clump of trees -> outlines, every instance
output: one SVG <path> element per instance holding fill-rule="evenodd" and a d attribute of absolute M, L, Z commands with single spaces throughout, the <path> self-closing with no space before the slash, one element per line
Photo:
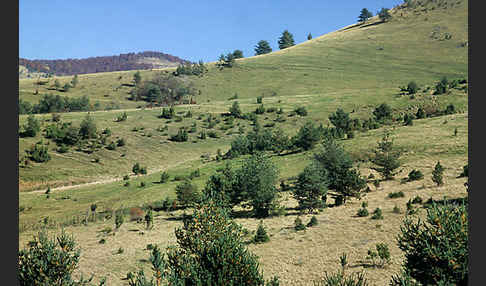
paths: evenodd
<path fill-rule="evenodd" d="M 208 68 L 207 68 L 202 60 L 201 60 L 197 63 L 184 63 L 179 65 L 176 70 L 173 74 L 176 76 L 183 75 L 189 75 L 189 76 L 193 75 L 198 76 L 202 76 L 206 73 L 208 72 Z"/>
<path fill-rule="evenodd" d="M 142 81 L 138 84 L 136 84 L 134 91 L 133 89 L 131 100 L 142 100 L 150 103 L 170 105 L 176 102 L 181 103 L 188 103 L 198 94 L 192 82 L 187 82 L 172 74 L 167 74 L 161 72 L 153 77 L 152 79 Z"/>
<path fill-rule="evenodd" d="M 386 22 L 391 19 L 392 16 L 391 15 L 388 8 L 382 8 L 378 13 L 378 15 L 380 19 L 381 20 L 383 21 L 381 22 Z"/>
<path fill-rule="evenodd" d="M 19 114 L 32 114 L 45 113 L 83 111 L 87 111 L 91 110 L 91 107 L 89 99 L 86 95 L 78 98 L 74 98 L 65 96 L 63 97 L 59 95 L 46 94 L 41 97 L 38 103 L 33 105 L 30 103 L 19 98 L 18 104 L 19 110 Z"/>
<path fill-rule="evenodd" d="M 35 118 L 35 116 L 31 114 L 31 115 L 28 116 L 26 124 L 22 126 L 23 130 L 24 131 L 19 132 L 19 136 L 22 137 L 35 137 L 40 130 L 40 125 L 39 121 Z"/>
<path fill-rule="evenodd" d="M 222 54 L 220 56 L 217 63 L 216 64 L 217 67 L 221 70 L 225 68 L 233 68 L 231 67 L 235 66 L 235 60 L 239 58 L 243 58 L 243 52 L 240 50 L 236 50 L 233 52 L 231 52 L 226 55 Z"/>

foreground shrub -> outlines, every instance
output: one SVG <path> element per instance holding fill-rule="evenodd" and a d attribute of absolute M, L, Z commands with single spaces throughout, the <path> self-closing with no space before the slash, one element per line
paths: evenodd
<path fill-rule="evenodd" d="M 388 247 L 388 245 L 384 243 L 379 243 L 375 245 L 376 251 L 369 249 L 367 258 L 371 260 L 374 267 L 378 267 L 382 268 L 386 266 L 385 265 L 390 263 L 390 253 Z"/>
<path fill-rule="evenodd" d="M 405 258 L 403 266 L 403 272 L 407 273 L 414 279 L 424 285 L 467 285 L 468 277 L 468 213 L 467 206 L 463 204 L 456 204 L 448 203 L 440 204 L 432 203 L 431 206 L 427 211 L 427 217 L 425 221 L 414 221 L 410 218 L 406 218 L 401 228 L 401 232 L 398 237 L 398 246 L 404 252 Z M 398 280 L 399 277 L 393 277 Z"/>
<path fill-rule="evenodd" d="M 338 272 L 331 274 L 326 273 L 322 280 L 314 281 L 314 286 L 367 286 L 371 285 L 365 277 L 364 273 L 354 273 L 350 275 L 346 275 L 342 272 L 338 271 Z"/>
<path fill-rule="evenodd" d="M 84 280 L 81 276 L 81 280 L 75 281 L 71 276 L 75 269 L 77 268 L 80 257 L 80 249 L 76 247 L 76 243 L 73 237 L 66 234 L 64 231 L 59 235 L 51 239 L 48 238 L 47 232 L 41 231 L 33 240 L 28 243 L 28 248 L 21 249 L 18 253 L 18 280 L 22 286 L 27 285 L 87 285 L 93 279 Z M 100 285 L 105 284 L 102 281 Z"/>
<path fill-rule="evenodd" d="M 165 281 L 170 285 L 196 285 L 207 286 L 211 285 L 218 286 L 228 285 L 257 286 L 263 286 L 265 282 L 256 256 L 249 252 L 242 239 L 243 235 L 241 226 L 231 220 L 226 210 L 215 200 L 209 199 L 195 209 L 191 217 L 185 221 L 183 227 L 175 229 L 175 234 L 177 241 L 177 246 L 169 247 L 165 254 L 161 253 L 157 246 L 153 250 L 150 260 L 156 281 L 148 281 L 142 270 L 136 276 L 131 278 L 130 285 L 166 285 L 160 282 Z"/>

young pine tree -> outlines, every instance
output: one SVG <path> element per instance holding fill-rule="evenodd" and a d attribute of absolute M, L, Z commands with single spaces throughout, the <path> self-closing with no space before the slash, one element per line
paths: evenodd
<path fill-rule="evenodd" d="M 281 49 L 281 50 L 292 46 L 296 43 L 294 43 L 293 35 L 287 30 L 285 30 L 282 34 L 278 41 L 279 48 Z"/>
<path fill-rule="evenodd" d="M 267 41 L 263 40 L 262 40 L 258 42 L 257 45 L 254 50 L 255 50 L 255 55 L 259 55 L 266 54 L 272 52 L 272 49 Z"/>
<path fill-rule="evenodd" d="M 443 185 L 443 173 L 444 169 L 440 163 L 439 161 L 438 161 L 434 168 L 434 169 L 432 173 L 432 181 L 438 185 L 436 186 L 440 186 Z"/>
<path fill-rule="evenodd" d="M 258 243 L 264 243 L 269 241 L 269 237 L 263 225 L 263 221 L 261 221 L 258 227 L 255 235 L 253 239 L 253 242 Z"/>
<path fill-rule="evenodd" d="M 394 170 L 395 170 L 402 164 L 399 160 L 400 155 L 401 152 L 393 147 L 393 142 L 390 138 L 390 133 L 386 130 L 381 142 L 378 142 L 378 146 L 374 151 L 374 156 L 370 161 L 378 167 L 372 167 L 372 169 L 380 173 L 385 180 L 393 179 L 395 174 Z"/>

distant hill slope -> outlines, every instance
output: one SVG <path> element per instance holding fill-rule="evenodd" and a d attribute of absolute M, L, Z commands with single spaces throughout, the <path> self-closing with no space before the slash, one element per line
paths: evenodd
<path fill-rule="evenodd" d="M 19 57 L 19 66 L 25 67 L 29 72 L 19 70 L 19 77 L 25 78 L 32 73 L 39 73 L 59 75 L 68 75 L 92 73 L 146 69 L 172 67 L 177 66 L 181 63 L 189 62 L 178 57 L 159 52 L 148 51 L 137 53 L 132 53 L 122 54 L 115 56 L 111 56 L 91 57 L 83 59 L 70 59 L 48 60 L 30 60 Z"/>

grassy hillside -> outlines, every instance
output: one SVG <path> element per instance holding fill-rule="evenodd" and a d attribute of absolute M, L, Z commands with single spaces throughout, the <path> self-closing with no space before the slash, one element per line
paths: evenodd
<path fill-rule="evenodd" d="M 385 102 L 391 106 L 395 116 L 414 113 L 419 107 L 445 109 L 450 103 L 456 107 L 456 114 L 414 120 L 412 126 L 404 126 L 401 120 L 374 130 L 356 133 L 354 138 L 340 141 L 355 161 L 355 165 L 365 177 L 374 172 L 368 159 L 387 128 L 392 132 L 395 145 L 402 150 L 402 164 L 395 180 L 381 182 L 380 188 L 368 183 L 372 191 L 365 196 L 370 212 L 380 206 L 385 218 L 379 221 L 355 217 L 362 202 L 352 198 L 345 206 L 328 208 L 316 215 L 320 225 L 302 232 L 293 231 L 293 223 L 298 214 L 295 208 L 296 202 L 288 192 L 282 192 L 280 202 L 285 208 L 286 214 L 265 219 L 264 223 L 271 238 L 270 243 L 248 246 L 258 256 L 266 279 L 278 274 L 282 285 L 309 285 L 325 273 L 339 269 L 339 256 L 346 251 L 350 264 L 349 272 L 363 271 L 375 285 L 387 285 L 392 275 L 399 272 L 403 256 L 396 243 L 396 237 L 405 214 L 406 202 L 418 195 L 424 200 L 465 197 L 464 178 L 457 178 L 468 161 L 468 84 L 462 84 L 441 95 L 432 94 L 436 84 L 444 75 L 450 80 L 468 78 L 467 24 L 467 1 L 442 0 L 411 8 L 397 8 L 392 11 L 392 21 L 384 23 L 375 18 L 364 25 L 352 25 L 287 49 L 264 55 L 240 59 L 235 67 L 219 70 L 209 63 L 209 72 L 202 77 L 186 77 L 202 92 L 197 97 L 197 104 L 176 106 L 176 114 L 182 118 L 181 122 L 158 118 L 161 108 L 136 108 L 146 103 L 127 100 L 134 71 L 79 75 L 79 85 L 66 93 L 49 90 L 55 79 L 39 87 L 32 78 L 19 80 L 19 98 L 35 103 L 43 93 L 48 92 L 74 97 L 88 95 L 92 103 L 99 101 L 103 109 L 121 109 L 89 112 L 100 131 L 108 127 L 112 133 L 108 140 L 125 139 L 126 145 L 115 150 L 102 149 L 89 155 L 73 148 L 66 153 L 59 153 L 53 141 L 43 138 L 43 131 L 34 138 L 19 138 L 19 156 L 25 155 L 24 150 L 41 140 L 48 145 L 52 159 L 46 163 L 32 163 L 19 167 L 19 246 L 23 247 L 48 216 L 53 233 L 63 224 L 75 237 L 82 249 L 80 267 L 76 274 L 107 276 L 109 285 L 128 285 L 126 273 L 142 267 L 150 274 L 146 245 L 152 243 L 164 247 L 175 242 L 174 227 L 181 226 L 181 215 L 189 210 L 155 212 L 154 230 L 147 230 L 140 224 L 126 221 L 115 235 L 102 233 L 108 227 L 114 228 L 114 218 L 106 218 L 83 225 L 79 223 L 94 202 L 98 213 L 144 205 L 169 197 L 174 198 L 178 181 L 173 181 L 174 175 L 187 175 L 198 168 L 202 176 L 192 179 L 201 191 L 208 178 L 227 162 L 237 165 L 246 157 L 221 161 L 215 159 L 218 148 L 223 153 L 229 149 L 231 141 L 241 132 L 245 133 L 253 128 L 249 120 L 237 119 L 228 125 L 223 115 L 236 100 L 244 112 L 253 112 L 259 105 L 255 99 L 262 95 L 264 107 L 282 108 L 285 122 L 276 122 L 276 112 L 257 115 L 261 126 L 268 129 L 281 128 L 289 135 L 294 135 L 307 120 L 326 126 L 330 124 L 328 116 L 341 107 L 353 118 L 368 119 L 377 105 Z M 317 146 L 313 150 L 281 156 L 267 153 L 280 169 L 279 179 L 288 179 L 299 174 L 322 146 Z M 390 248 L 392 260 L 386 269 L 371 268 L 365 262 L 366 252 L 378 242 L 386 242 Z M 168 140 L 181 126 L 190 128 L 194 123 L 198 131 L 189 134 L 189 141 L 180 143 Z M 431 180 L 432 170 L 439 159 L 444 168 L 444 186 L 438 187 Z M 88 112 L 61 113 L 61 120 L 78 126 Z M 122 177 L 130 173 L 135 162 L 147 167 L 148 175 L 130 176 L 128 187 Z M 414 98 L 402 93 L 399 88 L 414 80 L 421 88 Z M 248 240 L 254 232 L 260 220 L 252 218 L 236 218 L 249 231 Z M 399 182 L 413 169 L 419 169 L 424 175 L 424 179 L 403 184 Z M 201 130 L 218 132 L 219 138 L 198 139 Z M 51 114 L 36 115 L 44 129 L 51 122 Z M 292 115 L 292 110 L 303 105 L 309 111 L 307 116 Z M 143 80 L 169 70 L 141 71 Z M 171 180 L 163 184 L 159 183 L 162 170 L 170 172 Z M 210 114 L 221 122 L 209 129 L 206 119 Z M 127 120 L 119 123 L 113 120 L 124 111 L 128 114 Z M 401 191 L 406 195 L 402 198 L 390 199 L 387 194 Z M 27 115 L 20 115 L 19 128 L 27 121 Z M 423 217 L 426 211 L 418 203 L 419 213 L 415 216 Z M 58 78 L 62 85 L 71 80 L 71 76 Z M 48 185 L 53 188 L 49 198 L 44 192 Z M 402 213 L 393 213 L 394 206 L 400 207 Z M 301 215 L 305 224 L 311 215 Z M 119 247 L 125 248 L 122 254 L 115 253 Z M 193 117 L 183 118 L 189 109 Z M 92 183 L 70 188 L 65 186 Z M 107 239 L 105 244 L 99 244 L 101 238 Z M 37 87 L 39 95 L 33 94 Z"/>

